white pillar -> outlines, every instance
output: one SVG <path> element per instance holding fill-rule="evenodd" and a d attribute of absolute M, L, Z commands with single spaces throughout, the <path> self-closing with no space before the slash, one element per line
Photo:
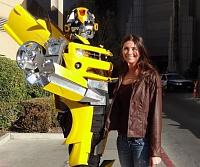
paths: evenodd
<path fill-rule="evenodd" d="M 62 31 L 63 29 L 63 0 L 51 0 L 51 8 L 53 11 L 55 7 L 58 11 L 58 26 Z"/>
<path fill-rule="evenodd" d="M 58 6 L 58 0 L 51 0 L 51 10 L 54 10 L 55 7 L 57 10 Z"/>
<path fill-rule="evenodd" d="M 58 3 L 58 12 L 59 10 L 58 15 L 58 25 L 62 31 L 63 29 L 63 0 L 59 0 Z"/>

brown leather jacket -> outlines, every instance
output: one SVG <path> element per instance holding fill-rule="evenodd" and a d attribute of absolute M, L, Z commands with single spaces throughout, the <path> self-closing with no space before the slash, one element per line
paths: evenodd
<path fill-rule="evenodd" d="M 130 101 L 129 114 L 128 124 L 128 128 L 127 137 L 148 137 L 150 142 L 150 156 L 160 156 L 161 152 L 161 134 L 162 124 L 161 120 L 162 108 L 162 91 L 160 78 L 159 74 L 155 71 L 154 71 L 149 74 L 146 74 L 137 81 L 136 81 L 134 85 L 133 90 Z M 115 104 L 115 99 L 124 76 L 120 76 L 114 92 L 114 95 L 110 110 L 109 109 L 108 115 L 106 121 L 106 128 L 110 130 L 118 130 L 118 120 L 120 117 L 117 110 L 117 104 Z"/>

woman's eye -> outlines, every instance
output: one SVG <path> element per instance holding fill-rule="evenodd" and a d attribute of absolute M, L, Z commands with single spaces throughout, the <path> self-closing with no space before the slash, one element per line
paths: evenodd
<path fill-rule="evenodd" d="M 129 49 L 127 48 L 122 49 L 125 51 L 126 51 Z"/>
<path fill-rule="evenodd" d="M 131 49 L 134 51 L 136 51 L 139 50 L 135 47 Z"/>

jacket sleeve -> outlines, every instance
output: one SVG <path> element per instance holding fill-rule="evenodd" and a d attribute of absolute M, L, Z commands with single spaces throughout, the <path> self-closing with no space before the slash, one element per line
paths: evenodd
<path fill-rule="evenodd" d="M 150 123 L 149 129 L 150 131 L 150 156 L 153 157 L 160 157 L 161 155 L 161 139 L 162 121 L 162 90 L 160 77 L 158 73 L 156 73 L 152 80 L 151 87 L 150 85 L 152 93 L 151 96 L 149 119 Z"/>

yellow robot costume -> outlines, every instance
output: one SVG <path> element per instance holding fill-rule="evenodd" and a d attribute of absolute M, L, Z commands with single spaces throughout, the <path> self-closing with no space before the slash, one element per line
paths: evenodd
<path fill-rule="evenodd" d="M 112 68 L 112 64 L 107 61 L 107 57 L 112 56 L 112 53 L 102 47 L 91 46 L 87 38 L 92 38 L 94 35 L 94 31 L 98 30 L 98 25 L 94 21 L 94 16 L 85 8 L 78 8 L 74 9 L 68 19 L 68 23 L 65 27 L 65 31 L 76 39 L 82 42 L 80 43 L 75 42 L 71 37 L 68 37 L 47 18 L 49 17 L 43 18 L 35 17 L 28 12 L 22 5 L 16 5 L 10 14 L 7 22 L 4 26 L 4 28 L 9 35 L 20 45 L 16 58 L 18 65 L 26 74 L 26 80 L 31 84 L 35 84 L 39 85 L 44 89 L 62 98 L 62 102 L 67 106 L 71 113 L 72 123 L 69 132 L 66 137 L 65 143 L 73 146 L 69 156 L 69 166 L 90 166 L 95 167 L 99 166 L 100 158 L 103 152 L 101 148 L 99 150 L 98 148 L 102 140 L 104 121 L 105 109 L 108 102 L 107 96 L 108 92 L 108 82 L 111 80 L 110 75 Z"/>

